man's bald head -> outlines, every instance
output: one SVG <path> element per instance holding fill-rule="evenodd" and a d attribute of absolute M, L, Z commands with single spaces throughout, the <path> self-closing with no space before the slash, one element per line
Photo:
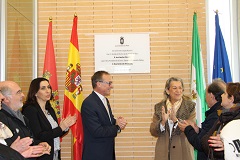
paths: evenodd
<path fill-rule="evenodd" d="M 12 81 L 3 81 L 1 82 L 0 83 L 0 89 L 3 96 L 5 97 L 3 101 L 1 102 L 3 103 L 13 110 L 16 111 L 20 109 L 23 105 L 24 94 L 23 94 L 21 89 L 17 83 Z"/>

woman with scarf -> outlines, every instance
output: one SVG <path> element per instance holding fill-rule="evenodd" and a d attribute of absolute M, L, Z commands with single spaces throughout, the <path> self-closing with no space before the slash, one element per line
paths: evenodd
<path fill-rule="evenodd" d="M 195 103 L 191 101 L 191 99 L 183 94 L 184 90 L 184 87 L 182 79 L 175 77 L 170 77 L 166 82 L 164 93 L 165 98 L 160 102 L 155 105 L 154 109 L 154 113 L 151 125 L 150 126 L 150 131 L 151 135 L 158 138 L 156 143 L 155 152 L 155 160 L 194 160 L 194 154 L 193 147 L 189 143 L 184 133 L 179 129 L 178 124 L 178 120 L 188 120 L 194 122 L 196 114 L 195 109 Z"/>

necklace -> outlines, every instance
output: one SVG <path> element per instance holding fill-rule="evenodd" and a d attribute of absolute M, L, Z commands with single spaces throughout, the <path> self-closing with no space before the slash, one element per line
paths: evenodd
<path fill-rule="evenodd" d="M 45 115 L 49 115 L 48 109 L 47 111 L 46 109 L 41 107 L 42 110 Z"/>
<path fill-rule="evenodd" d="M 46 111 L 45 109 L 44 114 L 46 115 L 50 115 L 50 114 L 47 109 Z"/>

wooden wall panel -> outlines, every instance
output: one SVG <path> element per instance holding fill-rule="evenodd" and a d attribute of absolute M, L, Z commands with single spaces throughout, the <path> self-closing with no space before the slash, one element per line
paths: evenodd
<path fill-rule="evenodd" d="M 115 116 L 124 116 L 128 121 L 127 127 L 116 139 L 116 154 L 118 160 L 131 160 L 135 159 L 148 160 L 153 159 L 156 139 L 150 135 L 149 131 L 154 105 L 162 99 L 165 82 L 170 76 L 178 76 L 183 78 L 185 86 L 185 94 L 190 95 L 190 77 L 192 28 L 193 18 L 193 12 L 197 10 L 198 16 L 199 32 L 201 41 L 204 64 L 206 67 L 206 25 L 205 2 L 189 0 L 130 0 L 118 0 L 114 1 L 106 0 L 100 0 L 96 1 L 92 0 L 77 1 L 73 0 L 38 0 L 38 50 L 39 66 L 38 75 L 41 76 L 45 51 L 48 23 L 48 19 L 51 15 L 53 19 L 53 40 L 55 48 L 58 76 L 60 100 L 61 108 L 63 103 L 64 86 L 68 52 L 74 13 L 78 14 L 79 53 L 81 61 L 84 97 L 88 96 L 92 90 L 90 79 L 94 71 L 94 34 L 131 33 L 150 33 L 150 55 L 151 71 L 147 74 L 113 74 L 112 77 L 114 84 L 114 88 L 109 98 L 112 109 Z M 62 160 L 71 160 L 71 133 L 63 138 L 62 147 Z"/>

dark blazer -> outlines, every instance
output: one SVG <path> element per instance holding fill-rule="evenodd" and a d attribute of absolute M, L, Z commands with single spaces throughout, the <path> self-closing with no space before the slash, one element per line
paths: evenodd
<path fill-rule="evenodd" d="M 95 92 L 93 92 L 83 101 L 81 109 L 81 113 L 83 125 L 84 135 L 84 140 L 83 155 L 82 160 L 115 160 L 115 138 L 117 135 L 118 129 L 116 125 L 115 126 L 116 120 L 112 113 L 110 105 L 108 100 L 107 100 L 111 121 L 110 120 L 108 114 L 102 101 Z"/>
<path fill-rule="evenodd" d="M 194 148 L 198 150 L 197 160 L 206 160 L 208 159 L 208 155 L 204 153 L 201 143 L 201 138 L 205 135 L 206 135 L 209 130 L 211 129 L 214 124 L 218 119 L 218 117 L 217 110 L 221 109 L 221 102 L 218 102 L 212 106 L 209 110 L 205 112 L 206 118 L 204 121 L 203 123 L 202 121 L 201 127 L 198 134 L 195 131 L 192 126 L 187 126 L 184 131 L 185 134 L 189 142 Z"/>
<path fill-rule="evenodd" d="M 37 145 L 40 141 L 35 138 L 32 133 L 29 126 L 29 122 L 27 118 L 23 116 L 25 124 L 20 120 L 3 109 L 1 109 L 0 112 L 0 121 L 6 125 L 12 131 L 13 135 L 12 137 L 5 139 L 6 142 L 8 146 L 12 146 L 10 145 L 16 140 L 18 136 L 21 138 L 29 137 L 33 138 L 33 144 L 31 145 Z M 30 160 L 37 159 L 35 158 L 27 158 Z"/>
<path fill-rule="evenodd" d="M 0 110 L 0 121 L 6 125 L 12 131 L 13 135 L 12 137 L 5 139 L 6 142 L 8 146 L 12 146 L 10 145 L 16 140 L 19 135 L 20 137 L 21 138 L 29 137 L 33 138 L 33 135 L 30 129 L 29 128 L 29 122 L 27 118 L 25 117 L 24 116 L 24 120 L 26 124 L 26 125 L 20 120 L 17 118 L 13 116 L 4 110 Z M 35 138 L 34 140 L 35 142 L 33 143 L 37 144 L 39 143 L 39 141 L 36 143 L 37 140 Z"/>
<path fill-rule="evenodd" d="M 25 158 L 19 153 L 13 149 L 0 143 L 0 160 L 25 160 Z"/>
<path fill-rule="evenodd" d="M 51 150 L 50 155 L 45 154 L 37 159 L 42 160 L 51 160 L 53 159 L 54 149 L 54 138 L 59 137 L 60 137 L 66 132 L 63 132 L 61 128 L 59 126 L 56 128 L 52 129 L 51 125 L 46 117 L 43 112 L 41 108 L 38 103 L 34 103 L 36 104 L 25 104 L 22 111 L 23 115 L 27 117 L 29 120 L 29 124 L 34 136 L 35 137 L 41 141 L 43 142 L 47 142 L 51 147 Z M 46 106 L 47 111 L 48 109 L 48 114 L 50 114 L 57 123 L 58 121 L 55 112 L 51 106 L 50 107 L 50 103 L 47 103 Z M 59 153 L 59 160 L 60 158 L 60 151 Z"/>

